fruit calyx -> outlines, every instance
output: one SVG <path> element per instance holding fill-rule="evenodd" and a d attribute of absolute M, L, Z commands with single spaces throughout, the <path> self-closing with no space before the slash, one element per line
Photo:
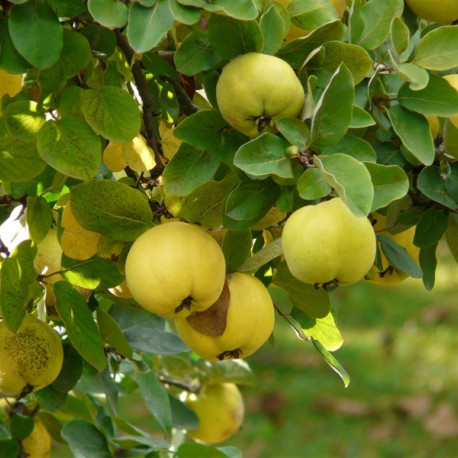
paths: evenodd
<path fill-rule="evenodd" d="M 319 289 L 321 288 L 327 291 L 329 287 L 338 287 L 339 285 L 339 281 L 336 277 L 332 280 L 321 284 L 319 283 L 315 283 L 314 286 L 315 289 Z"/>
<path fill-rule="evenodd" d="M 217 356 L 218 360 L 223 361 L 221 360 L 232 359 L 238 359 L 242 356 L 240 355 L 244 352 L 239 348 L 232 350 L 227 350 L 223 352 Z"/>
<path fill-rule="evenodd" d="M 185 309 L 189 311 L 191 310 L 191 307 L 193 300 L 191 296 L 189 296 L 185 298 L 179 306 L 175 308 L 174 312 L 177 313 L 178 313 Z"/>
<path fill-rule="evenodd" d="M 220 296 L 216 302 L 209 308 L 201 312 L 195 312 L 188 316 L 186 319 L 191 327 L 200 333 L 212 337 L 218 337 L 224 334 L 227 323 L 227 316 L 230 303 L 230 297 L 231 297 L 227 279 L 226 279 Z"/>
<path fill-rule="evenodd" d="M 266 126 L 271 125 L 272 119 L 271 117 L 264 113 L 262 115 L 258 116 L 252 116 L 246 119 L 249 121 L 254 121 L 256 125 L 258 132 L 261 133 L 264 129 Z"/>

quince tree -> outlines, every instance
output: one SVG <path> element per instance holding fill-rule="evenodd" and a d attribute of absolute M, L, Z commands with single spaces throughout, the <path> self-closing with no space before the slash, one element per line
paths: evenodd
<path fill-rule="evenodd" d="M 304 343 L 312 346 L 348 386 L 350 376 L 334 355 L 343 343 L 333 304 L 333 291 L 349 284 L 374 280 L 387 288 L 411 276 L 429 290 L 434 288 L 437 244 L 442 243 L 458 261 L 458 14 L 455 1 L 397 0 L 3 0 L 0 5 L 0 380 L 4 398 L 0 412 L 0 449 L 4 456 L 20 456 L 38 449 L 46 457 L 57 442 L 77 456 L 242 456 L 236 448 L 219 446 L 250 418 L 243 404 L 243 385 L 255 383 L 249 356 L 263 346 L 274 345 L 275 320 L 285 320 Z M 118 400 L 123 396 L 141 396 L 158 426 L 154 436 L 118 415 Z M 236 414 L 221 432 L 216 426 L 235 409 Z M 18 369 L 17 362 L 37 369 L 36 375 Z"/>

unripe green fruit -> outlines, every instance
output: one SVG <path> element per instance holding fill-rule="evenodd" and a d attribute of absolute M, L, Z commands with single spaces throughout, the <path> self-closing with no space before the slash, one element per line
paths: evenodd
<path fill-rule="evenodd" d="M 225 66 L 216 86 L 216 96 L 219 109 L 224 119 L 234 128 L 250 137 L 255 137 L 264 132 L 274 130 L 274 124 L 277 119 L 284 116 L 298 117 L 302 109 L 305 97 L 302 85 L 291 66 L 285 61 L 275 56 L 252 52 L 236 57 Z"/>
<path fill-rule="evenodd" d="M 282 242 L 285 259 L 289 269 L 293 275 L 302 282 L 325 287 L 332 285 L 349 285 L 361 280 L 373 265 L 376 252 L 376 237 L 370 222 L 366 217 L 356 217 L 339 197 L 314 205 L 305 206 L 292 213 L 286 222 L 282 236 Z"/>
<path fill-rule="evenodd" d="M 242 396 L 236 385 L 232 383 L 221 383 L 217 384 L 206 384 L 198 394 L 189 394 L 186 402 L 187 406 L 197 414 L 200 424 L 197 429 L 188 431 L 189 436 L 196 440 L 209 444 L 221 442 L 232 436 L 240 427 L 242 423 L 244 415 L 244 404 Z"/>
<path fill-rule="evenodd" d="M 134 242 L 127 256 L 125 270 L 127 285 L 132 297 L 142 306 L 149 311 L 167 318 L 175 318 L 187 316 L 194 311 L 203 311 L 212 305 L 218 298 L 224 286 L 226 272 L 224 255 L 218 243 L 202 228 L 198 226 L 178 221 L 173 221 L 155 226 L 144 233 Z"/>

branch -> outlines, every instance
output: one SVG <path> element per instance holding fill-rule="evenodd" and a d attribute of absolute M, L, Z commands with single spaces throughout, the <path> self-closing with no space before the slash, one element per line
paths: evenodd
<path fill-rule="evenodd" d="M 199 107 L 195 104 L 192 101 L 184 89 L 178 81 L 170 78 L 164 77 L 164 79 L 170 83 L 173 87 L 176 94 L 179 105 L 184 114 L 189 115 L 193 114 L 198 111 Z"/>
<path fill-rule="evenodd" d="M 201 387 L 200 383 L 195 385 L 191 385 L 181 381 L 168 379 L 167 378 L 163 376 L 159 376 L 158 379 L 161 383 L 167 384 L 169 385 L 178 387 L 190 392 L 194 393 L 200 390 L 202 388 Z"/>
<path fill-rule="evenodd" d="M 150 91 L 139 61 L 135 61 L 131 69 L 138 92 L 142 100 L 143 106 L 143 119 L 145 131 L 145 136 L 148 146 L 150 146 L 154 152 L 156 163 L 154 175 L 160 176 L 164 168 L 162 160 L 163 155 L 161 145 L 156 136 L 154 129 L 154 123 L 153 118 L 159 115 L 159 112 L 156 106 L 152 95 Z M 128 62 L 132 62 L 134 56 L 134 52 L 118 28 L 115 32 L 118 46 L 127 58 Z"/>

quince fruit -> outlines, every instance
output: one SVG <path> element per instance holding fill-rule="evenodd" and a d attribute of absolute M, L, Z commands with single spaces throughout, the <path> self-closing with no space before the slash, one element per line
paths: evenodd
<path fill-rule="evenodd" d="M 282 235 L 282 243 L 285 260 L 292 275 L 302 282 L 324 287 L 332 285 L 339 286 L 352 284 L 360 281 L 373 265 L 376 252 L 376 237 L 372 226 L 368 218 L 355 216 L 339 197 L 318 204 L 305 206 L 297 210 L 290 215 L 285 224 Z"/>
<path fill-rule="evenodd" d="M 13 97 L 21 91 L 22 87 L 23 76 L 20 74 L 12 74 L 0 69 L 0 97 L 7 94 L 11 97 Z"/>
<path fill-rule="evenodd" d="M 97 253 L 97 249 L 101 234 L 97 232 L 87 230 L 79 224 L 72 211 L 70 201 L 65 206 L 63 211 L 61 224 L 64 229 L 61 236 L 60 243 L 64 254 L 73 259 L 82 261 L 90 258 Z"/>
<path fill-rule="evenodd" d="M 209 444 L 221 442 L 227 439 L 239 430 L 244 418 L 244 403 L 243 398 L 237 386 L 233 383 L 210 383 L 203 386 L 199 393 L 193 393 L 188 395 L 185 403 L 191 410 L 195 412 L 199 420 L 200 424 L 198 428 L 193 430 L 188 431 L 189 436 L 198 441 Z"/>
<path fill-rule="evenodd" d="M 252 354 L 266 342 L 273 330 L 275 315 L 271 297 L 266 288 L 260 280 L 250 275 L 238 272 L 228 275 L 226 285 L 219 299 L 213 306 L 202 312 L 196 312 L 184 319 L 175 320 L 177 332 L 183 341 L 196 353 L 203 358 L 213 361 L 246 357 Z"/>
<path fill-rule="evenodd" d="M 450 75 L 446 75 L 442 78 L 446 79 L 449 84 L 457 91 L 458 91 L 458 74 L 448 74 Z M 451 123 L 457 128 L 458 128 L 458 115 L 454 115 L 449 118 Z M 458 2 L 457 4 L 457 10 L 458 8 Z"/>
<path fill-rule="evenodd" d="M 406 2 L 409 7 L 418 17 L 440 24 L 450 24 L 454 22 L 458 19 L 458 2 L 455 0 L 406 0 Z"/>
<path fill-rule="evenodd" d="M 252 52 L 235 57 L 225 66 L 218 80 L 216 88 L 216 96 L 219 109 L 224 119 L 235 129 L 250 137 L 255 137 L 266 131 L 274 131 L 275 121 L 284 116 L 296 117 L 300 114 L 305 100 L 304 90 L 292 67 L 285 61 L 277 57 L 260 53 Z"/>
<path fill-rule="evenodd" d="M 147 310 L 167 318 L 186 317 L 194 311 L 202 311 L 209 307 L 218 299 L 224 285 L 226 271 L 224 255 L 218 243 L 202 228 L 196 225 L 178 221 L 173 221 L 155 226 L 145 232 L 135 241 L 130 249 L 126 260 L 125 271 L 127 285 L 134 299 Z"/>
<path fill-rule="evenodd" d="M 33 429 L 30 435 L 21 441 L 23 450 L 26 453 L 28 458 L 47 458 L 51 456 L 52 442 L 51 436 L 43 424 L 39 419 L 35 419 Z"/>
<path fill-rule="evenodd" d="M 0 391 L 6 394 L 17 395 L 27 388 L 38 390 L 52 383 L 57 377 L 61 369 L 63 361 L 63 350 L 60 336 L 52 327 L 28 313 L 25 317 L 16 333 L 10 331 L 4 321 L 0 322 Z"/>
<path fill-rule="evenodd" d="M 406 230 L 395 234 L 392 234 L 384 229 L 386 228 L 386 216 L 377 213 L 374 216 L 376 221 L 373 227 L 376 233 L 386 234 L 392 238 L 397 243 L 406 249 L 407 252 L 418 265 L 419 263 L 419 258 L 420 248 L 414 245 L 413 243 L 416 227 L 413 226 Z M 382 270 L 379 270 L 375 264 L 371 270 L 366 281 L 377 284 L 384 285 L 398 284 L 410 276 L 408 274 L 391 265 L 380 248 L 379 242 L 378 244 L 380 250 Z"/>

